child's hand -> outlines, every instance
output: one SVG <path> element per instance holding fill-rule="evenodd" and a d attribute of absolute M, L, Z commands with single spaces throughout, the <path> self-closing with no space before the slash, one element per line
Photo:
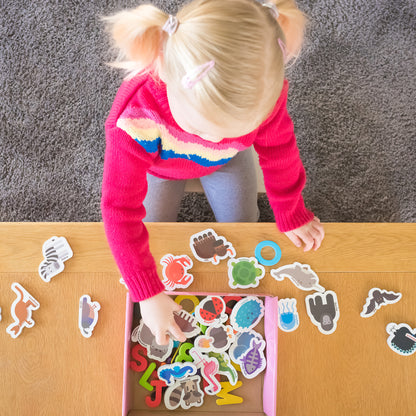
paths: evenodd
<path fill-rule="evenodd" d="M 167 332 L 168 332 L 176 339 L 182 342 L 186 340 L 186 337 L 174 320 L 173 312 L 181 310 L 181 306 L 176 303 L 167 295 L 162 292 L 152 297 L 140 302 L 141 314 L 145 324 L 148 326 L 155 337 L 156 342 L 160 345 L 164 345 L 168 344 L 169 340 Z"/>
<path fill-rule="evenodd" d="M 313 248 L 315 251 L 319 248 L 324 237 L 324 229 L 318 218 L 314 217 L 312 221 L 298 228 L 288 232 L 283 233 L 298 247 L 301 247 L 303 242 L 305 244 L 304 249 L 305 252 Z"/>

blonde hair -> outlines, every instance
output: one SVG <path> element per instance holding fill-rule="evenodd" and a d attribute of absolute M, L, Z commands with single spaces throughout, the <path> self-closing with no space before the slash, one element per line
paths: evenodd
<path fill-rule="evenodd" d="M 284 78 L 284 56 L 278 42 L 279 37 L 286 45 L 286 60 L 297 57 L 301 49 L 307 18 L 297 7 L 294 0 L 275 0 L 268 2 L 276 5 L 279 15 L 277 21 L 269 8 L 254 0 L 194 0 L 179 10 L 176 17 L 180 23 L 176 31 L 170 37 L 162 28 L 169 16 L 159 9 L 151 5 L 142 5 L 134 9 L 122 11 L 112 16 L 103 19 L 109 23 L 109 29 L 115 46 L 119 53 L 117 60 L 111 66 L 126 69 L 128 79 L 140 73 L 149 72 L 164 80 L 168 86 L 176 86 L 179 90 L 182 77 L 196 67 L 213 60 L 216 65 L 191 89 L 182 91 L 184 96 L 200 111 L 208 118 L 216 117 L 215 112 L 221 111 L 235 120 L 247 122 L 250 117 L 254 129 L 264 120 L 273 108 L 281 92 Z"/>

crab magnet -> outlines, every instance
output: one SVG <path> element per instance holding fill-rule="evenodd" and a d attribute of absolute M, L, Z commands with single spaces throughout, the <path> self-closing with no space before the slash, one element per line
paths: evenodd
<path fill-rule="evenodd" d="M 243 332 L 248 331 L 256 326 L 261 320 L 264 315 L 265 308 L 263 302 L 258 298 L 254 296 L 248 296 L 238 302 L 234 307 L 230 316 L 230 322 L 235 330 Z"/>
<path fill-rule="evenodd" d="M 24 327 L 30 328 L 34 326 L 35 322 L 32 318 L 32 311 L 37 310 L 40 306 L 39 302 L 31 295 L 18 283 L 14 282 L 11 286 L 11 289 L 16 293 L 17 297 L 13 303 L 11 307 L 11 314 L 14 322 L 7 327 L 6 332 L 13 338 L 17 338 L 21 333 Z"/>
<path fill-rule="evenodd" d="M 244 289 L 249 288 L 254 288 L 258 286 L 260 280 L 264 277 L 265 273 L 264 267 L 260 265 L 255 257 L 240 257 L 242 258 L 228 260 L 228 266 L 229 286 L 233 289 L 240 288 Z"/>
<path fill-rule="evenodd" d="M 297 301 L 293 298 L 288 298 L 284 299 L 279 299 L 278 302 L 279 312 L 279 316 L 278 325 L 280 329 L 286 332 L 291 332 L 297 329 L 299 325 L 299 315 L 297 311 L 296 305 Z"/>
<path fill-rule="evenodd" d="M 225 313 L 226 306 L 224 301 L 221 297 L 217 296 L 209 296 L 204 299 L 196 306 L 195 311 L 195 316 L 199 323 L 203 325 L 210 325 L 219 323 L 223 323 L 227 321 L 228 317 Z"/>
<path fill-rule="evenodd" d="M 40 276 L 45 282 L 49 282 L 51 278 L 55 276 L 64 270 L 64 262 L 72 257 L 73 253 L 71 248 L 67 240 L 63 237 L 58 237 L 54 236 L 46 241 L 43 245 L 42 249 L 44 260 L 40 264 L 38 270 Z"/>
<path fill-rule="evenodd" d="M 336 330 L 337 324 L 340 315 L 336 292 L 331 291 L 327 291 L 323 293 L 316 293 L 306 296 L 305 300 L 307 312 L 313 324 L 318 327 L 320 332 L 325 335 L 331 334 Z"/>
<path fill-rule="evenodd" d="M 222 260 L 228 257 L 235 257 L 236 252 L 233 246 L 222 236 L 218 236 L 213 229 L 207 229 L 191 236 L 190 241 L 190 247 L 194 255 L 199 261 L 206 262 L 212 262 L 212 264 L 217 265 Z"/>
<path fill-rule="evenodd" d="M 101 308 L 99 302 L 96 301 L 92 302 L 89 295 L 82 295 L 80 299 L 79 306 L 79 328 L 82 335 L 86 338 L 90 338 L 98 320 L 98 312 Z"/>
<path fill-rule="evenodd" d="M 308 264 L 303 264 L 296 262 L 295 263 L 283 266 L 277 269 L 270 270 L 270 273 L 275 280 L 282 281 L 286 277 L 290 279 L 295 286 L 300 289 L 306 291 L 314 290 L 320 292 L 324 292 L 325 290 L 319 283 L 319 278 L 315 272 L 311 268 Z"/>
<path fill-rule="evenodd" d="M 408 324 L 404 323 L 397 324 L 393 323 L 389 323 L 386 327 L 386 330 L 389 335 L 387 342 L 388 346 L 395 352 L 401 355 L 406 356 L 412 355 L 416 350 L 416 329 L 412 329 Z"/>
<path fill-rule="evenodd" d="M 390 291 L 383 290 L 378 288 L 372 288 L 370 290 L 362 311 L 360 315 L 361 317 L 365 318 L 373 316 L 379 308 L 384 305 L 396 303 L 401 299 L 402 295 L 401 293 L 397 293 Z"/>
<path fill-rule="evenodd" d="M 162 272 L 163 278 L 162 282 L 167 290 L 173 290 L 177 288 L 186 288 L 190 286 L 193 281 L 193 275 L 187 272 L 193 265 L 192 261 L 187 255 L 175 256 L 171 254 L 167 254 L 160 259 L 160 263 L 163 267 Z"/>

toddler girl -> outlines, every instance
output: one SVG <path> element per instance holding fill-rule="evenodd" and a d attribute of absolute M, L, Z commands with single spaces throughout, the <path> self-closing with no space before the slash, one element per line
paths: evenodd
<path fill-rule="evenodd" d="M 318 219 L 305 208 L 301 193 L 305 183 L 305 174 L 297 146 L 292 123 L 286 108 L 288 82 L 284 78 L 284 64 L 297 56 L 301 47 L 306 19 L 291 0 L 263 4 L 254 0 L 193 0 L 172 17 L 152 5 L 143 5 L 106 18 L 119 56 L 116 66 L 127 70 L 127 77 L 120 87 L 106 122 L 106 147 L 102 195 L 102 211 L 106 234 L 110 247 L 133 300 L 140 303 L 142 316 L 160 344 L 168 343 L 167 333 L 182 341 L 186 338 L 173 320 L 173 312 L 180 308 L 172 299 L 163 293 L 164 287 L 158 276 L 155 262 L 149 250 L 148 234 L 143 221 L 175 221 L 186 179 L 199 177 L 218 221 L 258 221 L 256 178 L 250 149 L 252 145 L 258 154 L 268 196 L 279 230 L 285 233 L 296 246 L 309 250 L 318 248 L 324 236 L 323 228 Z"/>

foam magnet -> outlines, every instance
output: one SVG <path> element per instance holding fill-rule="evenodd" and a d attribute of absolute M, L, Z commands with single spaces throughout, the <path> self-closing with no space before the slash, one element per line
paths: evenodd
<path fill-rule="evenodd" d="M 190 342 L 186 342 L 181 344 L 178 350 L 178 355 L 174 358 L 174 362 L 192 362 L 193 358 L 188 354 L 189 350 L 195 346 Z"/>
<path fill-rule="evenodd" d="M 233 246 L 222 236 L 218 236 L 213 229 L 207 229 L 191 236 L 190 241 L 190 247 L 196 259 L 203 262 L 212 262 L 212 264 L 217 265 L 222 260 L 228 257 L 235 257 L 236 252 Z"/>
<path fill-rule="evenodd" d="M 211 395 L 216 395 L 221 388 L 218 380 L 214 376 L 218 374 L 219 366 L 217 359 L 208 356 L 200 352 L 197 347 L 193 347 L 189 352 L 192 357 L 194 361 L 195 366 L 201 371 L 201 376 L 207 381 L 208 385 L 204 390 L 206 394 Z"/>
<path fill-rule="evenodd" d="M 237 259 L 230 259 L 228 262 L 228 269 L 229 285 L 232 289 L 241 288 L 243 289 L 248 288 L 254 288 L 258 286 L 260 280 L 264 277 L 265 273 L 264 267 L 260 265 L 255 257 L 245 258 L 247 257 L 242 257 Z"/>
<path fill-rule="evenodd" d="M 184 310 L 183 309 L 177 312 L 174 312 L 174 319 L 176 323 L 182 331 L 187 338 L 191 338 L 197 335 L 201 332 L 201 329 L 198 325 L 196 318 Z"/>
<path fill-rule="evenodd" d="M 362 311 L 360 315 L 361 317 L 366 318 L 371 316 L 375 314 L 377 310 L 381 308 L 381 306 L 398 302 L 401 299 L 402 295 L 401 293 L 397 293 L 390 291 L 382 290 L 378 288 L 372 288 L 370 290 Z"/>
<path fill-rule="evenodd" d="M 192 295 L 180 295 L 175 297 L 174 301 L 183 307 L 183 309 L 190 313 L 191 315 L 195 310 L 196 306 L 199 304 L 199 300 L 196 296 Z"/>
<path fill-rule="evenodd" d="M 91 337 L 93 331 L 98 320 L 98 312 L 100 309 L 100 304 L 96 301 L 92 302 L 89 295 L 82 295 L 80 299 L 79 306 L 79 328 L 82 335 L 86 338 Z"/>
<path fill-rule="evenodd" d="M 11 284 L 11 288 L 17 296 L 11 307 L 11 315 L 14 320 L 14 322 L 7 327 L 6 332 L 13 338 L 17 338 L 21 333 L 24 327 L 30 328 L 34 326 L 35 322 L 32 318 L 32 311 L 37 310 L 40 306 L 39 302 L 31 295 L 19 284 L 19 283 L 15 282 Z"/>
<path fill-rule="evenodd" d="M 189 376 L 196 374 L 197 368 L 191 363 L 177 363 L 173 364 L 167 364 L 160 366 L 157 372 L 158 376 L 160 380 L 164 380 L 168 386 L 172 385 L 176 380 Z"/>
<path fill-rule="evenodd" d="M 208 296 L 199 303 L 195 309 L 195 316 L 198 321 L 203 325 L 210 325 L 218 323 L 224 323 L 229 318 L 225 313 L 226 306 L 224 301 L 221 297 L 217 296 Z"/>
<path fill-rule="evenodd" d="M 209 352 L 208 355 L 210 357 L 216 358 L 219 364 L 219 368 L 218 373 L 227 377 L 229 382 L 232 386 L 236 385 L 238 380 L 238 376 L 237 372 L 235 368 L 232 364 L 229 355 L 225 352 L 217 353 L 219 352 Z"/>
<path fill-rule="evenodd" d="M 289 298 L 285 299 L 279 299 L 278 302 L 279 312 L 279 316 L 278 325 L 280 329 L 286 332 L 291 332 L 297 329 L 299 325 L 299 315 L 297 311 L 296 305 L 297 301 L 293 298 Z"/>
<path fill-rule="evenodd" d="M 274 266 L 280 261 L 282 254 L 280 247 L 275 242 L 267 240 L 261 242 L 256 246 L 255 251 L 255 256 L 259 262 L 261 264 L 265 266 Z M 271 247 L 274 251 L 275 254 L 273 258 L 269 260 L 264 259 L 261 254 L 262 249 L 266 247 Z"/>
<path fill-rule="evenodd" d="M 153 391 L 154 388 L 148 381 L 153 372 L 156 368 L 156 364 L 153 362 L 151 362 L 139 380 L 139 384 L 144 388 L 149 391 Z"/>
<path fill-rule="evenodd" d="M 241 363 L 240 358 L 247 352 L 250 347 L 252 338 L 258 341 L 263 340 L 262 335 L 253 330 L 248 331 L 239 333 L 236 335 L 234 343 L 230 346 L 229 353 L 230 357 L 233 362 L 239 365 Z"/>
<path fill-rule="evenodd" d="M 216 404 L 219 405 L 238 404 L 243 403 L 243 398 L 239 396 L 228 394 L 232 391 L 237 389 L 242 386 L 243 382 L 239 381 L 235 384 L 235 386 L 228 382 L 221 382 L 221 391 L 217 393 L 217 397 L 221 398 L 216 400 Z"/>
<path fill-rule="evenodd" d="M 38 271 L 40 276 L 45 282 L 49 282 L 51 278 L 55 276 L 64 270 L 64 262 L 72 257 L 73 253 L 71 248 L 67 240 L 63 237 L 58 237 L 54 236 L 48 240 L 44 243 L 42 249 L 44 260 L 40 263 Z"/>
<path fill-rule="evenodd" d="M 187 272 L 191 267 L 192 269 L 193 264 L 192 260 L 186 255 L 176 256 L 171 255 L 173 254 L 166 254 L 160 261 L 160 263 L 163 267 L 162 272 L 163 278 L 162 282 L 165 286 L 166 290 L 173 290 L 177 288 L 188 288 L 193 281 L 193 275 Z"/>
<path fill-rule="evenodd" d="M 161 345 L 157 344 L 154 336 L 142 319 L 139 325 L 133 332 L 135 336 L 134 337 L 141 345 L 147 349 L 147 356 L 152 359 L 162 362 L 168 358 L 172 351 L 173 347 L 173 341 L 170 336 L 168 339 L 169 341 L 167 345 Z"/>
<path fill-rule="evenodd" d="M 264 355 L 264 351 L 266 344 L 264 340 L 257 341 L 256 339 L 251 339 L 250 347 L 240 359 L 240 365 L 242 372 L 245 377 L 250 379 L 255 377 L 266 368 L 266 360 Z"/>
<path fill-rule="evenodd" d="M 235 330 L 243 332 L 248 331 L 256 326 L 261 320 L 264 315 L 264 310 L 265 310 L 263 302 L 258 298 L 254 296 L 248 296 L 241 300 L 235 305 L 231 314 L 230 319 L 231 324 Z"/>
<path fill-rule="evenodd" d="M 327 291 L 322 294 L 320 293 L 316 293 L 306 296 L 305 300 L 307 312 L 313 324 L 316 325 L 321 333 L 326 335 L 331 334 L 336 330 L 337 324 L 340 314 L 336 293 L 332 291 Z"/>
<path fill-rule="evenodd" d="M 146 369 L 147 365 L 147 360 L 145 357 L 146 351 L 147 353 L 146 348 L 139 344 L 138 344 L 133 347 L 131 351 L 131 355 L 133 359 L 130 363 L 130 367 L 133 371 L 138 372 L 142 372 Z M 139 353 L 142 352 L 142 354 Z"/>
<path fill-rule="evenodd" d="M 320 292 L 325 292 L 325 290 L 319 283 L 319 278 L 315 272 L 311 268 L 308 264 L 303 264 L 296 262 L 295 263 L 283 266 L 277 269 L 270 270 L 270 274 L 278 281 L 282 281 L 285 277 L 289 278 L 296 287 L 302 290 L 307 291 L 314 290 Z"/>
<path fill-rule="evenodd" d="M 226 305 L 226 312 L 227 314 L 231 314 L 233 308 L 238 301 L 242 299 L 242 297 L 240 296 L 224 296 L 223 299 Z"/>
<path fill-rule="evenodd" d="M 166 408 L 170 410 L 174 410 L 180 406 L 184 409 L 188 409 L 193 406 L 198 407 L 203 404 L 203 400 L 204 394 L 200 388 L 200 376 L 196 375 L 183 379 L 176 382 L 165 391 L 164 400 Z"/>
<path fill-rule="evenodd" d="M 389 335 L 387 342 L 388 346 L 395 352 L 403 356 L 408 356 L 413 354 L 416 350 L 416 329 L 412 329 L 408 324 L 404 323 L 397 324 L 393 323 L 389 323 L 386 327 L 386 330 Z"/>
<path fill-rule="evenodd" d="M 146 396 L 145 401 L 146 405 L 151 408 L 154 408 L 159 406 L 161 402 L 162 396 L 162 390 L 165 386 L 166 388 L 166 383 L 162 380 L 151 380 L 150 384 L 155 390 L 154 399 L 151 398 L 151 396 Z"/>

